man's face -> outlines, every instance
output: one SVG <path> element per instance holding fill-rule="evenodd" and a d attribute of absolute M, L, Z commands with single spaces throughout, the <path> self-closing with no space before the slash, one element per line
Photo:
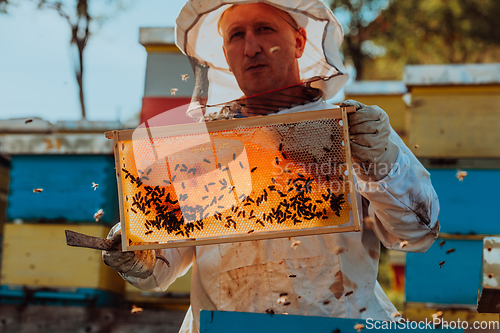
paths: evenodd
<path fill-rule="evenodd" d="M 301 57 L 305 46 L 305 29 L 295 29 L 293 21 L 287 13 L 269 5 L 260 3 L 233 6 L 227 10 L 221 20 L 220 26 L 224 41 L 223 48 L 226 59 L 231 70 L 235 76 L 240 88 L 247 97 L 300 83 L 300 77 L 297 59 Z"/>

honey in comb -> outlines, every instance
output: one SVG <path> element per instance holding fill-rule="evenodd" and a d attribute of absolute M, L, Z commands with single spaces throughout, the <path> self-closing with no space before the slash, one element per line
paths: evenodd
<path fill-rule="evenodd" d="M 156 146 L 173 145 L 181 139 L 187 148 L 170 155 L 150 167 L 144 180 L 144 170 L 136 169 L 134 155 L 149 147 L 149 140 L 124 141 L 125 147 L 121 151 L 126 167 L 121 175 L 123 195 L 129 198 L 124 204 L 128 238 L 135 244 L 232 235 L 337 225 L 348 222 L 350 207 L 347 198 L 348 191 L 342 176 L 345 171 L 345 154 L 342 144 L 342 129 L 337 120 L 326 120 L 256 127 L 240 128 L 230 131 L 210 132 L 211 142 L 203 142 L 199 135 L 156 138 Z M 337 186 L 330 186 L 335 181 Z"/>

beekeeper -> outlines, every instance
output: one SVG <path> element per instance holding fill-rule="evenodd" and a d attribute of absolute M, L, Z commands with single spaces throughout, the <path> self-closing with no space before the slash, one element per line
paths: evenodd
<path fill-rule="evenodd" d="M 359 167 L 355 167 L 362 232 L 338 233 L 294 238 L 295 248 L 288 238 L 158 250 L 171 263 L 171 267 L 156 258 L 155 251 L 102 252 L 105 263 L 115 269 L 130 283 L 143 290 L 164 291 L 178 277 L 184 275 L 192 265 L 191 303 L 180 332 L 198 332 L 200 310 L 213 310 L 285 313 L 299 315 L 388 320 L 398 319 L 399 315 L 377 282 L 380 241 L 386 248 L 407 251 L 426 251 L 439 234 L 438 212 L 439 204 L 428 173 L 390 126 L 387 114 L 379 107 L 348 101 L 343 104 L 355 106 L 358 112 L 349 115 L 351 144 L 353 159 Z M 297 112 L 333 108 L 325 100 L 332 98 L 346 82 L 347 78 L 338 51 L 342 38 L 342 30 L 336 19 L 323 2 L 316 0 L 273 0 L 259 1 L 189 0 L 177 18 L 177 46 L 198 65 L 196 94 L 209 105 L 227 105 L 217 112 L 193 110 L 191 115 L 209 120 L 238 117 L 248 117 L 273 113 Z M 108 237 L 118 237 L 121 232 L 117 224 Z"/>

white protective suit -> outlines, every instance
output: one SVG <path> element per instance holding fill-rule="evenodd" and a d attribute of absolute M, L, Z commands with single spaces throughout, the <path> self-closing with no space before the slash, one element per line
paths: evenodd
<path fill-rule="evenodd" d="M 244 242 L 160 250 L 171 264 L 170 268 L 160 261 L 156 264 L 153 275 L 145 279 L 123 276 L 127 281 L 143 290 L 163 291 L 178 277 L 184 275 L 192 264 L 191 305 L 180 332 L 198 332 L 200 310 L 221 310 L 263 313 L 272 310 L 276 313 L 347 318 L 371 318 L 381 320 L 394 320 L 399 316 L 376 280 L 378 269 L 380 242 L 389 249 L 401 250 L 400 245 L 404 240 L 404 251 L 422 252 L 429 248 L 439 233 L 438 213 L 439 209 L 438 199 L 431 183 L 429 174 L 393 130 L 389 138 L 400 148 L 395 165 L 386 177 L 376 182 L 357 181 L 357 198 L 360 211 L 361 232 L 355 232 Z M 299 25 L 306 28 L 309 44 L 299 62 L 302 78 L 323 77 L 312 85 L 322 90 L 324 99 L 280 111 L 280 113 L 327 109 L 335 107 L 324 100 L 333 96 L 343 85 L 347 79 L 337 50 L 343 37 L 340 25 L 322 2 L 315 0 L 273 0 L 264 2 L 289 12 Z M 217 32 L 218 17 L 228 7 L 222 5 L 250 1 L 189 0 L 177 19 L 177 43 L 186 54 L 209 69 L 205 73 L 208 83 L 208 103 L 216 104 L 243 96 L 235 80 L 228 70 L 222 52 L 222 39 Z M 281 293 L 287 293 L 286 302 L 278 302 Z M 219 42 L 217 47 L 210 49 L 202 48 L 209 41 L 211 46 Z"/>

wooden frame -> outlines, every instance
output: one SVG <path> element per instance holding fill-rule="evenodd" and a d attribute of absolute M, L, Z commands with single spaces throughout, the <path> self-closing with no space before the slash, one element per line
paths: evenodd
<path fill-rule="evenodd" d="M 125 210 L 122 163 L 122 152 L 123 142 L 153 138 L 152 131 L 155 138 L 161 137 L 165 138 L 191 134 L 212 133 L 220 131 L 230 131 L 245 128 L 258 128 L 266 126 L 282 124 L 293 124 L 321 120 L 341 120 L 343 142 L 348 143 L 349 139 L 347 114 L 356 110 L 353 106 L 333 109 L 285 114 L 210 122 L 152 128 L 141 128 L 133 130 L 106 132 L 106 137 L 114 140 L 114 147 L 118 186 L 121 224 L 123 233 L 122 242 L 123 251 L 166 248 L 192 246 L 244 241 L 319 234 L 338 232 L 360 231 L 358 210 L 354 185 L 354 177 L 349 144 L 343 144 L 345 159 L 345 171 L 349 187 L 347 196 L 350 201 L 345 204 L 350 205 L 349 217 L 348 221 L 339 225 L 333 225 L 282 230 L 266 230 L 253 233 L 254 229 L 246 233 L 207 237 L 190 238 L 188 233 L 184 238 L 176 240 L 169 240 L 165 242 L 143 242 L 139 244 L 131 242 L 129 238 Z"/>

